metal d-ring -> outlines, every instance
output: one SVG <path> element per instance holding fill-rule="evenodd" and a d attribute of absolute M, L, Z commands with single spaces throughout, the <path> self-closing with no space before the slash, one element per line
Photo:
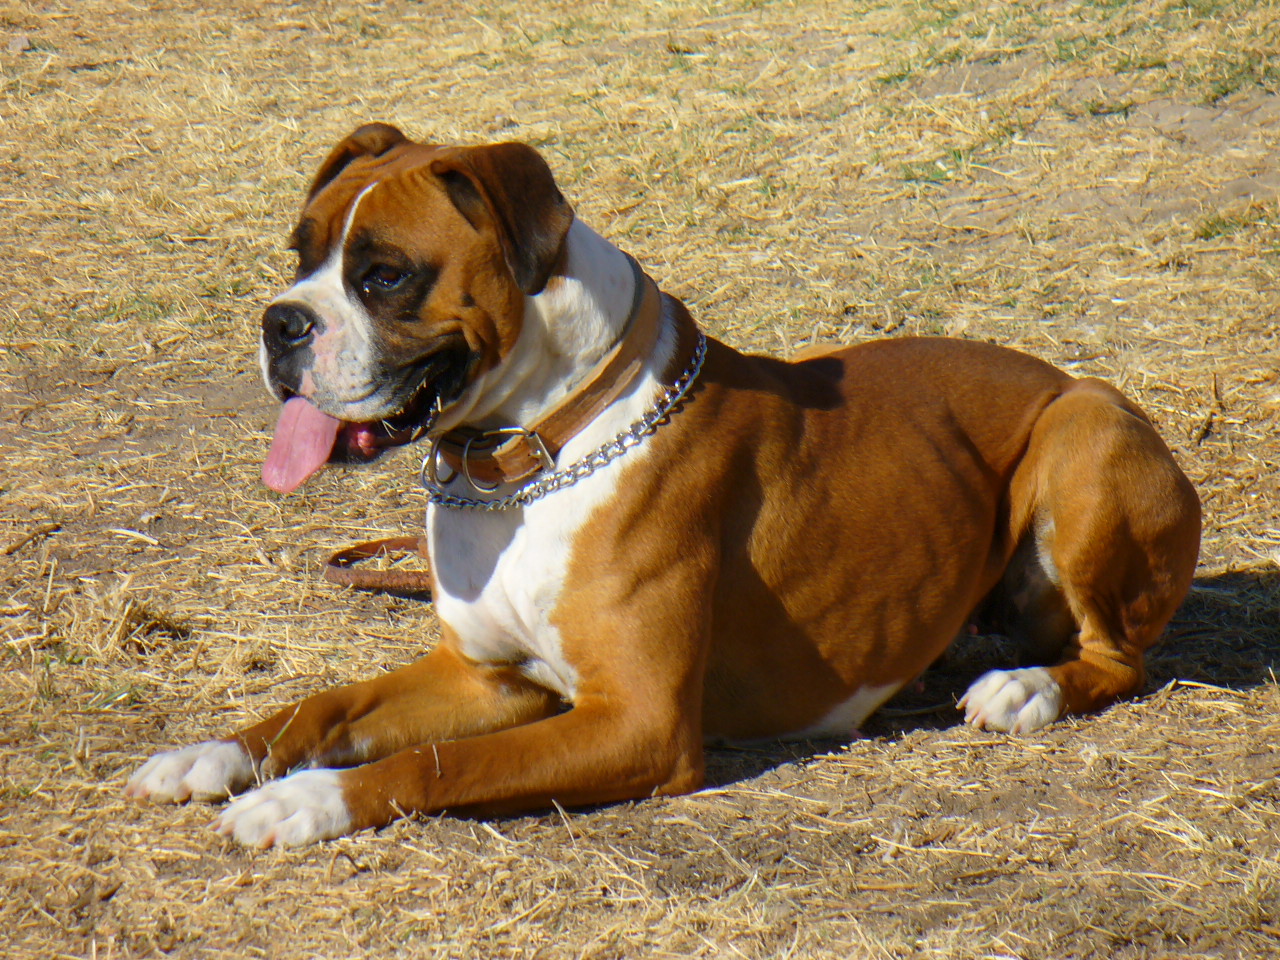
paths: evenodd
<path fill-rule="evenodd" d="M 443 435 L 438 435 L 432 440 L 427 454 L 424 458 L 420 467 L 419 476 L 420 484 L 425 487 L 439 489 L 451 482 L 460 474 L 456 470 L 446 479 L 441 481 L 438 474 L 438 465 Z"/>
<path fill-rule="evenodd" d="M 478 436 L 472 436 L 467 439 L 462 452 L 460 469 L 465 480 L 475 490 L 482 493 L 493 493 L 503 484 L 500 480 L 491 485 L 485 485 L 473 478 L 469 468 L 469 451 Z M 481 436 L 487 436 L 487 434 L 482 434 Z"/>

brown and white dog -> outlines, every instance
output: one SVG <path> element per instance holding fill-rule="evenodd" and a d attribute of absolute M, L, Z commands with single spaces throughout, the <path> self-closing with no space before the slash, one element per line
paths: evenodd
<path fill-rule="evenodd" d="M 682 793 L 701 785 L 705 740 L 846 734 L 941 654 L 984 600 L 999 594 L 1034 666 L 984 674 L 960 700 L 968 723 L 996 731 L 1031 732 L 1070 712 L 1095 710 L 1141 687 L 1144 657 L 1190 586 L 1200 535 L 1196 493 L 1143 413 L 1113 388 L 997 346 L 944 339 L 885 339 L 793 363 L 742 354 L 699 333 L 681 302 L 659 292 L 630 259 L 575 218 L 538 153 L 523 145 L 421 146 L 377 123 L 355 130 L 321 165 L 294 235 L 298 280 L 265 310 L 261 356 L 268 387 L 285 402 L 263 477 L 278 490 L 293 489 L 330 458 L 370 458 L 381 446 L 425 436 L 430 505 L 426 521 L 442 640 L 425 658 L 396 672 L 313 696 L 227 738 L 156 755 L 128 782 L 128 794 L 163 801 L 236 799 L 217 820 L 217 830 L 249 845 L 301 844 L 383 824 L 410 812 L 494 812 Z"/>

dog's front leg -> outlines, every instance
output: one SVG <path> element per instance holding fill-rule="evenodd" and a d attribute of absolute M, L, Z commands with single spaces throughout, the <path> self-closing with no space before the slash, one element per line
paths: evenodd
<path fill-rule="evenodd" d="M 301 844 L 387 823 L 409 813 L 459 812 L 494 813 L 543 808 L 555 803 L 577 805 L 691 791 L 703 777 L 702 688 L 706 651 L 708 601 L 700 583 L 688 583 L 684 598 L 665 588 L 673 577 L 658 575 L 638 588 L 623 579 L 631 597 L 644 600 L 642 611 L 627 603 L 582 608 L 581 618 L 566 632 L 565 647 L 579 676 L 573 707 L 569 711 L 508 729 L 447 741 L 428 739 L 379 761 L 344 770 L 307 770 L 269 784 L 233 802 L 218 820 L 219 831 L 244 843 L 258 846 Z"/>
<path fill-rule="evenodd" d="M 548 807 L 553 803 L 577 805 L 692 791 L 701 783 L 703 771 L 700 725 L 677 716 L 669 703 L 663 721 L 651 710 L 622 705 L 609 696 L 587 698 L 567 713 L 499 732 L 455 741 L 425 743 L 376 762 L 345 770 L 307 770 L 269 784 L 233 802 L 216 822 L 218 831 L 250 846 L 298 845 L 384 824 L 409 813 L 456 812 L 492 813 Z"/>
<path fill-rule="evenodd" d="M 225 799 L 260 780 L 280 776 L 300 766 L 345 766 L 386 757 L 414 743 L 476 735 L 549 716 L 561 708 L 556 695 L 523 679 L 513 668 L 476 664 L 456 653 L 447 628 L 439 647 L 418 662 L 376 678 L 326 691 L 277 712 L 266 720 L 229 737 L 158 754 L 141 767 L 125 788 L 128 795 L 163 802 Z"/>

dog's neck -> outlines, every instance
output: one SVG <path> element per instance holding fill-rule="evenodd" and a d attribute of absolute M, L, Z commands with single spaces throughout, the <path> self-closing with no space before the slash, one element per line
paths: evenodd
<path fill-rule="evenodd" d="M 555 274 L 539 294 L 526 298 L 521 332 L 509 355 L 496 368 L 481 375 L 471 389 L 440 419 L 443 430 L 464 426 L 484 429 L 533 423 L 577 388 L 624 334 L 632 310 L 636 280 L 628 256 L 576 219 L 567 234 L 562 270 Z"/>

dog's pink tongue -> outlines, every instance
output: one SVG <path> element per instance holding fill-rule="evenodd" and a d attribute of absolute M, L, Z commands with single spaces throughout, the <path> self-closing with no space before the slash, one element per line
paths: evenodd
<path fill-rule="evenodd" d="M 294 490 L 325 464 L 331 455 L 342 421 L 325 414 L 301 397 L 292 397 L 283 406 L 262 472 L 263 483 L 271 489 L 284 493 Z"/>

